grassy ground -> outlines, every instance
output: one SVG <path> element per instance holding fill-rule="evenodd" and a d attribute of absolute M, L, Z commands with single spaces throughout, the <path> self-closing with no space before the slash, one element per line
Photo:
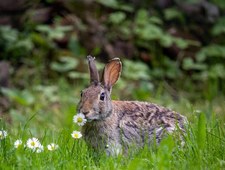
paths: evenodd
<path fill-rule="evenodd" d="M 97 155 L 92 150 L 88 149 L 83 139 L 74 139 L 70 136 L 73 130 L 80 130 L 72 121 L 72 117 L 76 113 L 75 109 L 79 99 L 79 93 L 81 87 L 63 82 L 56 85 L 46 86 L 36 86 L 23 91 L 13 90 L 3 92 L 10 97 L 12 105 L 7 115 L 1 118 L 0 127 L 8 132 L 8 136 L 4 139 L 0 140 L 0 169 L 225 169 L 225 117 L 224 113 L 225 107 L 224 102 L 224 98 L 218 98 L 211 101 L 200 101 L 192 105 L 188 100 L 182 99 L 175 104 L 171 98 L 166 95 L 158 95 L 148 99 L 148 100 L 171 108 L 186 115 L 191 124 L 187 128 L 186 145 L 183 147 L 177 144 L 175 138 L 170 136 L 162 141 L 159 147 L 146 147 L 136 152 L 132 152 L 129 156 L 108 157 L 103 154 Z M 14 148 L 14 140 L 21 139 L 25 145 L 27 140 L 33 137 L 38 138 L 44 147 L 44 151 L 40 153 L 33 152 L 31 149 L 22 146 L 17 149 Z M 59 145 L 59 149 L 52 151 L 47 150 L 47 145 L 53 142 Z"/>

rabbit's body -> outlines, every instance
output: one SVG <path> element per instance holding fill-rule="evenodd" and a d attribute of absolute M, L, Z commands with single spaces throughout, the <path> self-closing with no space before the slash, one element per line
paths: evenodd
<path fill-rule="evenodd" d="M 170 133 L 178 129 L 184 132 L 184 125 L 186 121 L 185 117 L 171 110 L 155 104 L 151 103 L 136 101 L 111 101 L 111 90 L 113 86 L 119 78 L 122 65 L 119 59 L 114 59 L 105 66 L 102 83 L 100 82 L 97 70 L 94 61 L 94 57 L 88 56 L 89 67 L 91 76 L 91 85 L 82 91 L 80 102 L 78 106 L 78 111 L 84 114 L 88 122 L 81 128 L 84 135 L 84 138 L 93 148 L 98 150 L 105 149 L 108 154 L 119 154 L 122 150 L 126 151 L 131 145 L 142 146 L 146 143 L 150 144 L 155 138 L 157 143 L 161 140 L 163 136 L 166 132 Z"/>
<path fill-rule="evenodd" d="M 184 131 L 184 125 L 186 121 L 185 117 L 175 112 L 161 106 L 151 103 L 135 101 L 112 101 L 113 110 L 110 116 L 103 120 L 98 120 L 87 123 L 83 128 L 83 132 L 85 140 L 94 148 L 102 149 L 106 149 L 107 153 L 112 154 L 117 154 L 122 151 L 122 147 L 126 149 L 130 146 L 136 145 L 137 146 L 143 146 L 144 144 L 152 142 L 153 139 L 156 139 L 156 142 L 159 143 L 165 133 L 170 133 L 174 131 L 177 127 L 182 131 Z"/>

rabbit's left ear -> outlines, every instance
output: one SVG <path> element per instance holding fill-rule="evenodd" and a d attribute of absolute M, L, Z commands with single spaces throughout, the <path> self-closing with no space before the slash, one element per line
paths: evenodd
<path fill-rule="evenodd" d="M 110 91 L 113 85 L 116 83 L 120 76 L 122 68 L 122 63 L 121 63 L 119 58 L 115 58 L 111 60 L 110 61 L 106 66 L 105 66 L 102 79 L 103 79 L 102 81 L 105 87 Z"/>
<path fill-rule="evenodd" d="M 87 56 L 88 63 L 89 67 L 90 75 L 90 82 L 95 84 L 99 83 L 99 76 L 97 68 L 95 62 L 95 57 L 93 57 L 89 55 L 90 56 Z"/>

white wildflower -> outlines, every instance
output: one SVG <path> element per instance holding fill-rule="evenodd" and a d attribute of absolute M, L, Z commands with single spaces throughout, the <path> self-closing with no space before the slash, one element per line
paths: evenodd
<path fill-rule="evenodd" d="M 0 140 L 4 139 L 4 137 L 5 139 L 8 134 L 5 130 L 0 130 Z"/>
<path fill-rule="evenodd" d="M 14 142 L 14 146 L 15 148 L 19 148 L 22 144 L 22 140 L 19 139 Z"/>
<path fill-rule="evenodd" d="M 87 118 L 86 120 L 84 114 L 80 113 L 79 113 L 73 117 L 73 122 L 79 124 L 77 125 L 82 126 L 87 122 Z"/>
<path fill-rule="evenodd" d="M 27 142 L 27 147 L 31 149 L 35 149 L 39 147 L 41 145 L 38 139 L 33 137 L 33 138 L 28 139 Z"/>
<path fill-rule="evenodd" d="M 35 153 L 40 153 L 44 151 L 44 149 L 43 145 L 40 144 L 36 149 L 33 150 L 37 152 Z"/>
<path fill-rule="evenodd" d="M 82 137 L 82 136 L 81 132 L 77 131 L 73 131 L 71 135 L 74 139 L 78 139 Z"/>
<path fill-rule="evenodd" d="M 57 149 L 58 149 L 59 146 L 57 144 L 53 143 L 52 143 L 48 145 L 47 146 L 47 147 L 49 151 L 53 151 Z"/>

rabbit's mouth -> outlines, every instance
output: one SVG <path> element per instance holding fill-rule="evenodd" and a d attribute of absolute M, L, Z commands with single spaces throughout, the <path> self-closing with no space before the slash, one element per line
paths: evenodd
<path fill-rule="evenodd" d="M 91 117 L 91 119 L 87 118 L 87 123 L 95 122 L 99 120 L 100 119 L 94 118 L 92 119 Z"/>
<path fill-rule="evenodd" d="M 93 115 L 94 116 L 90 115 L 91 116 L 86 115 L 85 117 L 87 120 L 87 122 L 91 122 L 94 121 L 99 120 L 99 116 Z"/>

